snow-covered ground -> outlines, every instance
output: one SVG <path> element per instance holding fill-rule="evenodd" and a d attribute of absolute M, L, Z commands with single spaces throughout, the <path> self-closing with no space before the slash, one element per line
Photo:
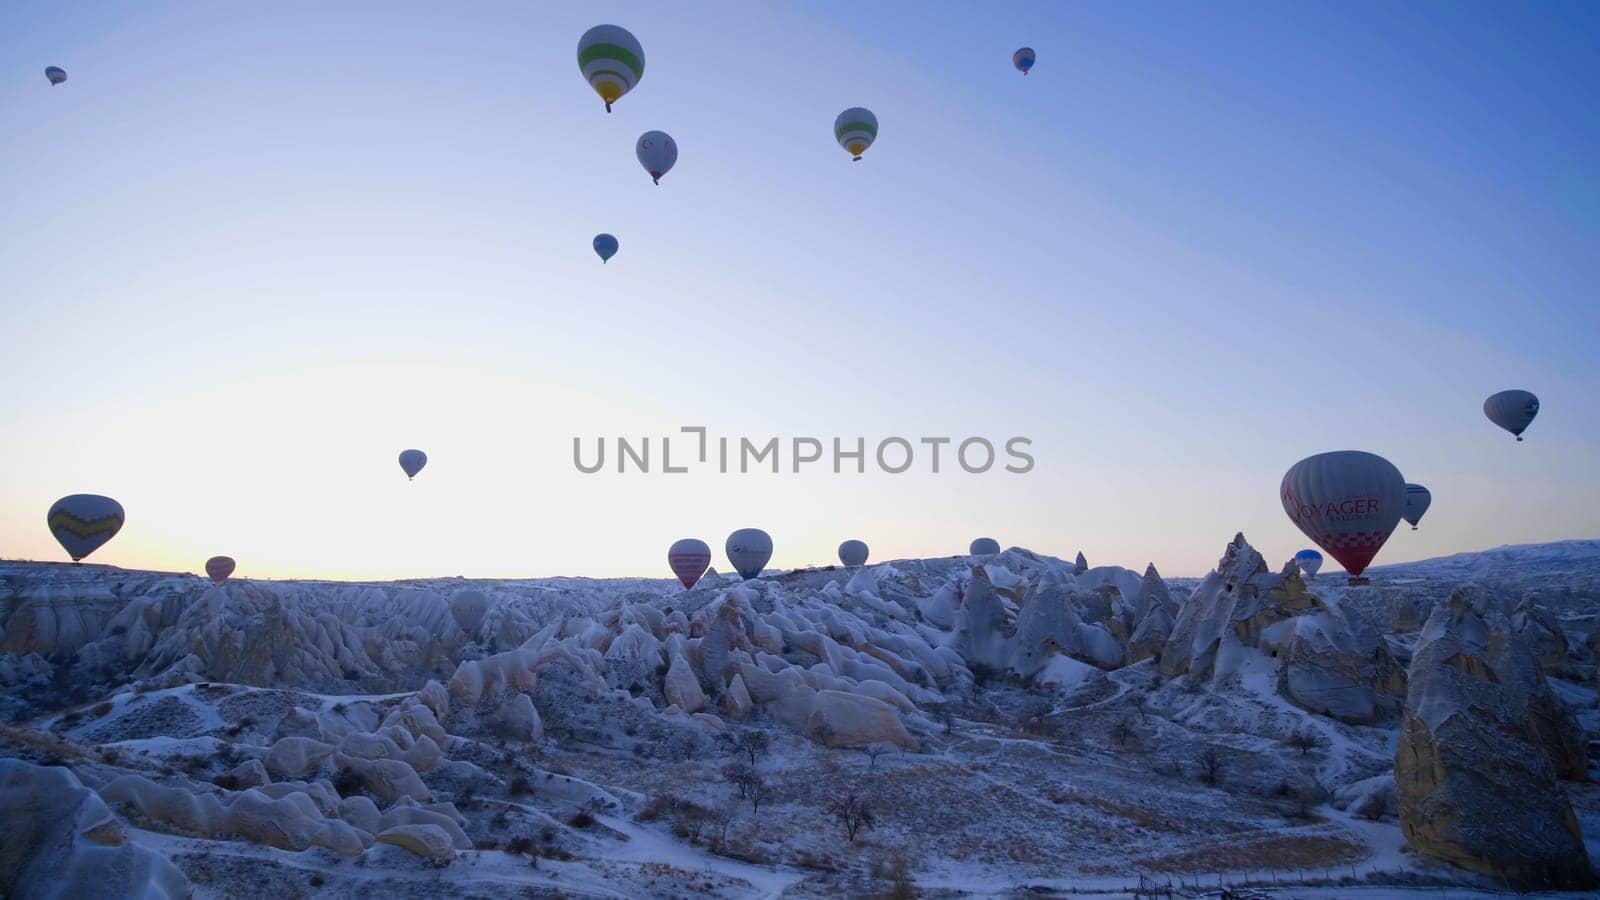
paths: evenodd
<path fill-rule="evenodd" d="M 1555 693 L 1594 739 L 1600 727 L 1594 687 L 1600 540 L 1490 550 L 1372 570 L 1373 587 L 1353 590 L 1329 575 L 1282 595 L 1281 576 L 1253 576 L 1293 618 L 1222 608 L 1220 633 L 1207 632 L 1206 612 L 1232 591 L 1233 544 L 1215 576 L 1179 582 L 1112 566 L 1092 568 L 1014 548 L 994 557 L 905 560 L 863 568 L 772 573 L 752 583 L 712 574 L 688 592 L 669 579 L 422 580 L 388 583 L 234 581 L 221 589 L 190 575 L 38 563 L 0 563 L 0 756 L 67 768 L 114 811 L 130 842 L 167 856 L 201 897 L 317 894 L 332 896 L 1013 896 L 1019 892 L 1133 896 L 1143 883 L 1197 896 L 1229 886 L 1275 897 L 1388 897 L 1440 889 L 1465 898 L 1497 884 L 1408 850 L 1391 802 L 1404 668 L 1423 619 L 1459 585 L 1476 582 L 1511 610 L 1526 600 L 1548 610 L 1564 641 L 1542 661 Z M 1565 785 L 1591 855 L 1600 851 L 1600 787 Z M 868 812 L 853 836 L 841 808 Z M 1306 660 L 1336 675 L 1294 669 Z"/>

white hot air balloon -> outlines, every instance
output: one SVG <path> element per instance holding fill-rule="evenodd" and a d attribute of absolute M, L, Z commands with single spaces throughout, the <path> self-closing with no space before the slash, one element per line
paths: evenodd
<path fill-rule="evenodd" d="M 725 552 L 730 561 L 742 577 L 748 580 L 757 577 L 770 559 L 773 551 L 772 539 L 765 531 L 753 528 L 745 528 L 733 532 L 726 541 Z"/>
<path fill-rule="evenodd" d="M 1403 512 L 1403 518 L 1416 530 L 1419 522 L 1431 504 L 1431 492 L 1425 487 L 1421 485 L 1408 483 L 1405 487 L 1405 498 Z"/>
<path fill-rule="evenodd" d="M 415 477 L 427 463 L 427 457 L 424 452 L 414 449 L 408 449 L 401 452 L 399 456 L 399 463 L 409 480 Z"/>
<path fill-rule="evenodd" d="M 1352 584 L 1367 583 L 1360 576 L 1395 529 L 1401 517 L 1405 500 L 1405 480 L 1397 468 L 1382 457 L 1363 451 L 1346 450 L 1323 453 L 1302 460 L 1290 468 L 1280 483 L 1280 498 L 1286 513 L 1298 528 L 1345 567 Z"/>
<path fill-rule="evenodd" d="M 658 131 L 649 131 L 640 136 L 636 144 L 636 156 L 641 165 L 650 175 L 654 183 L 659 184 L 659 179 L 672 169 L 678 157 L 678 149 L 672 137 L 664 132 Z"/>
<path fill-rule="evenodd" d="M 1483 406 L 1484 413 L 1490 421 L 1516 436 L 1516 441 L 1522 441 L 1522 433 L 1531 423 L 1539 411 L 1539 400 L 1534 394 L 1525 390 L 1514 389 L 1499 392 L 1486 399 Z"/>
<path fill-rule="evenodd" d="M 1001 548 L 997 541 L 991 538 L 985 537 L 980 537 L 971 542 L 969 548 L 969 555 L 974 556 L 982 556 L 998 554 Z"/>
<path fill-rule="evenodd" d="M 867 544 L 859 540 L 851 539 L 843 542 L 838 549 L 838 555 L 842 564 L 848 567 L 856 567 L 864 565 L 869 555 L 869 549 Z"/>

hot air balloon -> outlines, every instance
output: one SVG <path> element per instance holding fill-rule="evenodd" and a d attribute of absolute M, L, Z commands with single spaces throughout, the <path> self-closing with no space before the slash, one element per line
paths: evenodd
<path fill-rule="evenodd" d="M 1321 567 L 1323 560 L 1323 556 L 1320 552 L 1308 548 L 1297 552 L 1294 557 L 1294 561 L 1302 572 L 1309 577 L 1314 577 Z"/>
<path fill-rule="evenodd" d="M 1284 509 L 1294 523 L 1321 548 L 1333 556 L 1349 572 L 1351 584 L 1367 583 L 1360 577 L 1399 522 L 1404 507 L 1405 481 L 1398 469 L 1382 457 L 1362 451 L 1336 451 L 1309 456 L 1289 469 L 1280 484 L 1280 496 Z"/>
<path fill-rule="evenodd" d="M 45 74 L 52 87 L 65 82 L 68 77 L 65 70 L 56 66 L 50 66 L 45 69 Z"/>
<path fill-rule="evenodd" d="M 424 452 L 414 449 L 406 449 L 399 454 L 399 464 L 410 480 L 414 479 L 415 475 L 427 464 L 427 457 Z"/>
<path fill-rule="evenodd" d="M 1405 484 L 1405 496 L 1402 517 L 1416 530 L 1420 520 L 1431 504 L 1431 493 L 1425 486 L 1409 483 Z"/>
<path fill-rule="evenodd" d="M 635 86 L 643 75 L 645 61 L 642 48 L 634 36 L 625 29 L 614 25 L 598 25 L 585 32 L 578 44 L 577 59 L 583 76 L 604 101 L 607 113 L 611 112 L 611 105 Z"/>
<path fill-rule="evenodd" d="M 74 494 L 62 498 L 51 506 L 47 514 L 47 523 L 54 536 L 75 562 L 85 558 L 112 538 L 125 523 L 125 514 L 122 506 L 110 497 L 88 494 Z"/>
<path fill-rule="evenodd" d="M 711 550 L 705 542 L 697 539 L 686 538 L 676 541 L 668 550 L 668 565 L 686 589 L 692 588 L 702 576 L 707 569 L 711 560 Z"/>
<path fill-rule="evenodd" d="M 636 157 L 655 183 L 659 185 L 659 179 L 672 169 L 678 156 L 678 148 L 670 135 L 660 131 L 650 131 L 641 135 L 636 144 Z"/>
<path fill-rule="evenodd" d="M 1515 435 L 1517 441 L 1522 441 L 1522 433 L 1531 423 L 1539 411 L 1539 402 L 1536 396 L 1529 391 L 1513 389 L 1499 392 L 1486 399 L 1483 407 L 1485 415 L 1495 424 Z"/>
<path fill-rule="evenodd" d="M 463 631 L 473 633 L 477 631 L 489 607 L 489 601 L 481 591 L 471 588 L 465 588 L 454 592 L 449 601 L 449 607 L 452 616 Z"/>
<path fill-rule="evenodd" d="M 619 246 L 618 240 L 614 236 L 603 233 L 596 236 L 593 240 L 593 247 L 604 263 L 617 253 Z"/>
<path fill-rule="evenodd" d="M 837 141 L 856 161 L 860 161 L 862 155 L 875 140 L 878 132 L 878 122 L 874 114 L 865 108 L 856 107 L 845 110 L 836 119 L 834 127 Z"/>
<path fill-rule="evenodd" d="M 1028 47 L 1024 47 L 1017 50 L 1013 56 L 1013 64 L 1016 69 L 1020 71 L 1026 76 L 1036 61 L 1036 55 L 1034 50 Z"/>
<path fill-rule="evenodd" d="M 753 528 L 745 528 L 733 532 L 726 541 L 725 551 L 730 561 L 741 576 L 747 580 L 756 577 L 770 559 L 773 549 L 772 540 L 766 532 Z"/>
<path fill-rule="evenodd" d="M 862 541 L 853 539 L 843 542 L 838 549 L 838 555 L 842 564 L 848 567 L 855 567 L 864 565 L 869 555 L 869 547 Z"/>
<path fill-rule="evenodd" d="M 236 568 L 235 560 L 227 556 L 216 556 L 207 560 L 205 564 L 206 573 L 216 585 L 223 585 Z"/>
<path fill-rule="evenodd" d="M 991 538 L 981 537 L 972 541 L 969 547 L 969 555 L 974 556 L 978 556 L 998 554 L 1001 548 L 997 541 Z"/>

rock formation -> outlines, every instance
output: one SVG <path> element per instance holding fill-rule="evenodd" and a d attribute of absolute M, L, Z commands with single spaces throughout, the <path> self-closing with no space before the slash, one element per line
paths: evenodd
<path fill-rule="evenodd" d="M 1558 778 L 1558 768 L 1538 721 L 1553 700 L 1528 646 L 1516 638 L 1510 622 L 1482 593 L 1459 590 L 1429 616 L 1414 652 L 1404 718 L 1395 763 L 1402 830 L 1412 849 L 1503 880 L 1520 889 L 1587 889 L 1597 885 L 1576 818 Z"/>

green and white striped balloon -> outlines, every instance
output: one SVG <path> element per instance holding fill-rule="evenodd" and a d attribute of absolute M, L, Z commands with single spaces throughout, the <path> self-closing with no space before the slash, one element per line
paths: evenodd
<path fill-rule="evenodd" d="M 585 32 L 578 45 L 577 59 L 583 76 L 604 101 L 608 114 L 612 104 L 636 85 L 642 76 L 645 62 L 641 45 L 627 29 L 612 25 L 598 25 Z"/>
<path fill-rule="evenodd" d="M 869 146 L 875 141 L 878 131 L 878 121 L 872 112 L 864 108 L 857 107 L 845 110 L 836 119 L 834 127 L 837 141 L 857 162 Z"/>

